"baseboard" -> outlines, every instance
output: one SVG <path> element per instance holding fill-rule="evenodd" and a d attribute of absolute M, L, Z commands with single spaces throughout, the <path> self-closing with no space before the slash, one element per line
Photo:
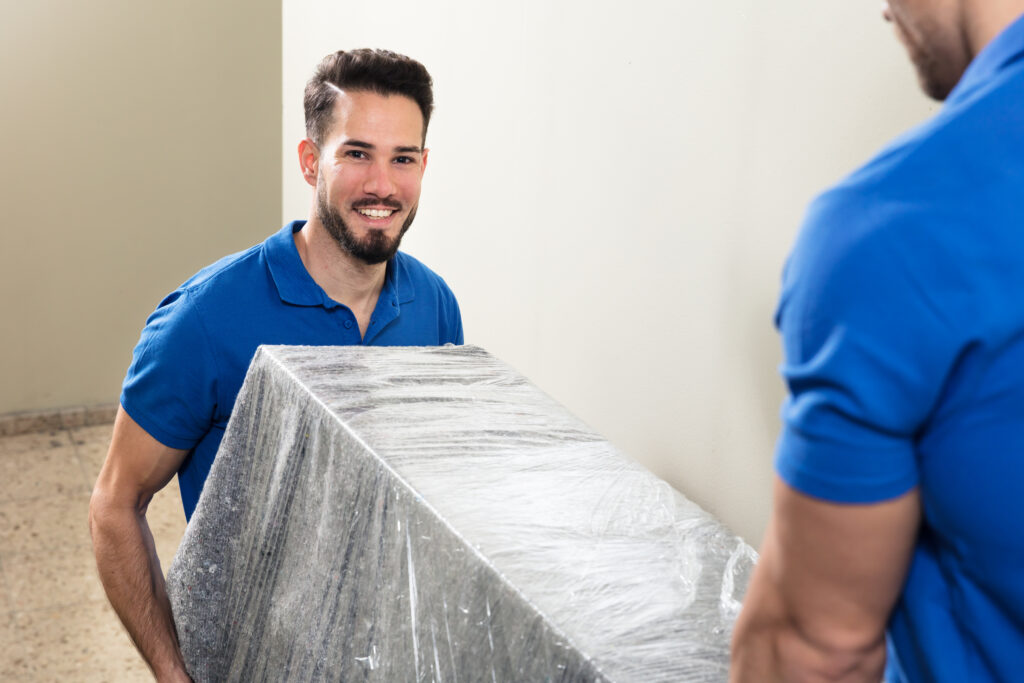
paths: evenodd
<path fill-rule="evenodd" d="M 117 402 L 87 406 L 78 406 L 47 410 L 0 414 L 0 437 L 60 429 L 68 429 L 87 426 L 109 424 L 113 422 L 118 406 Z"/>

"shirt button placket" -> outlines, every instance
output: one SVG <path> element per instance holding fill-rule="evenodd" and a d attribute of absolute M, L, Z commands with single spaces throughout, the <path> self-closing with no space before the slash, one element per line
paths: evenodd
<path fill-rule="evenodd" d="M 355 326 L 355 322 L 352 318 L 351 314 L 347 314 L 346 318 L 342 324 L 344 329 L 343 342 L 345 345 L 361 343 L 357 334 L 353 336 L 352 331 Z"/>

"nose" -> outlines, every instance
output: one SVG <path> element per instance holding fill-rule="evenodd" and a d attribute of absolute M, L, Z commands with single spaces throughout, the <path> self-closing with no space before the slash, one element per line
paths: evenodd
<path fill-rule="evenodd" d="M 891 10 L 889 4 L 887 0 L 883 0 L 881 4 L 881 12 L 884 20 L 888 22 L 892 22 L 892 17 Z"/>
<path fill-rule="evenodd" d="M 392 169 L 390 164 L 386 161 L 372 163 L 367 170 L 367 174 L 364 182 L 363 191 L 368 194 L 383 198 L 389 197 L 395 193 L 396 189 L 396 185 L 392 177 Z"/>

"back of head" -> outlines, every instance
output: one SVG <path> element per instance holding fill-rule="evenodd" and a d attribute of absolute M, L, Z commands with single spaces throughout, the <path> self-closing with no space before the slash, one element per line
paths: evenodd
<path fill-rule="evenodd" d="M 327 55 L 320 63 L 305 88 L 304 101 L 306 132 L 309 139 L 321 147 L 331 126 L 333 107 L 339 90 L 366 91 L 382 95 L 398 95 L 407 97 L 416 102 L 423 116 L 423 137 L 425 142 L 426 132 L 433 106 L 432 80 L 424 66 L 415 60 L 388 50 L 370 49 L 358 49 L 349 51 L 340 51 Z"/>

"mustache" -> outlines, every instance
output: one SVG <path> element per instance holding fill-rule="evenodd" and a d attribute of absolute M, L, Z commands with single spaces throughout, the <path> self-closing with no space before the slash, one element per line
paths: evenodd
<path fill-rule="evenodd" d="M 398 211 L 402 210 L 402 204 L 396 200 L 392 199 L 382 199 L 368 197 L 354 201 L 351 205 L 353 209 L 357 209 L 371 207 L 379 207 L 381 206 Z"/>

